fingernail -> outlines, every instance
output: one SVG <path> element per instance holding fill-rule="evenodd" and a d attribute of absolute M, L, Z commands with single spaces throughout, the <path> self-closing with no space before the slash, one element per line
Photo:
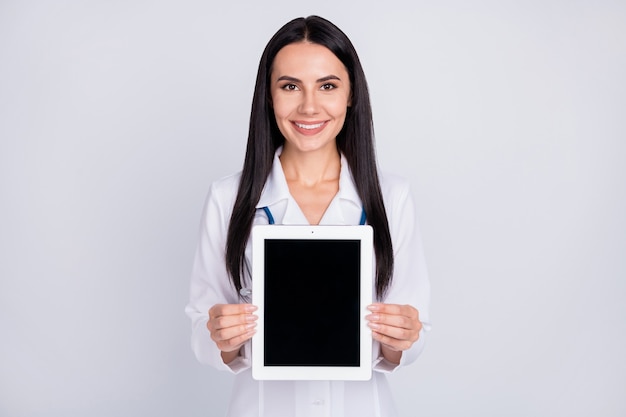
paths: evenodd
<path fill-rule="evenodd" d="M 373 329 L 379 329 L 380 327 L 380 325 L 376 323 L 370 323 L 372 322 L 368 323 L 368 326 Z"/>
<path fill-rule="evenodd" d="M 370 314 L 365 317 L 368 320 L 372 321 L 376 321 L 380 320 L 380 316 L 377 314 Z"/>
<path fill-rule="evenodd" d="M 249 323 L 245 325 L 246 329 L 250 329 L 254 328 L 257 324 L 258 323 Z"/>
<path fill-rule="evenodd" d="M 373 312 L 379 311 L 381 306 L 374 304 L 367 306 L 367 309 Z"/>
<path fill-rule="evenodd" d="M 254 315 L 248 315 L 245 317 L 246 321 L 250 322 L 254 321 L 258 319 L 258 316 Z"/>
<path fill-rule="evenodd" d="M 259 308 L 253 305 L 246 305 L 245 307 L 245 311 L 248 312 L 253 312 L 257 310 Z"/>

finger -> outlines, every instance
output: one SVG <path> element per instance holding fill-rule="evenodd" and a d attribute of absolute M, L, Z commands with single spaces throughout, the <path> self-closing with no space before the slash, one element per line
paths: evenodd
<path fill-rule="evenodd" d="M 372 334 L 373 338 L 379 342 L 385 345 L 391 349 L 397 351 L 401 351 L 408 350 L 412 346 L 414 342 L 407 340 L 400 340 L 378 332 L 373 330 Z"/>
<path fill-rule="evenodd" d="M 210 331 L 214 331 L 244 324 L 256 321 L 258 318 L 258 316 L 253 314 L 238 314 L 236 315 L 227 315 L 211 318 L 207 324 Z"/>
<path fill-rule="evenodd" d="M 418 331 L 421 327 L 421 323 L 416 319 L 401 315 L 391 315 L 378 313 L 374 313 L 367 316 L 366 317 L 367 320 L 372 323 L 377 323 L 409 330 L 418 329 Z"/>
<path fill-rule="evenodd" d="M 255 329 L 257 324 L 254 322 L 239 325 L 226 328 L 215 330 L 211 334 L 211 338 L 217 343 L 228 341 L 242 336 L 246 334 Z"/>
<path fill-rule="evenodd" d="M 419 337 L 419 329 L 407 329 L 390 326 L 378 323 L 369 323 L 368 326 L 374 331 L 380 334 L 397 340 L 415 342 Z"/>
<path fill-rule="evenodd" d="M 240 314 L 251 313 L 257 310 L 257 307 L 251 304 L 216 304 L 208 311 L 210 318 L 223 316 Z"/>
<path fill-rule="evenodd" d="M 218 349 L 224 352 L 231 352 L 238 349 L 250 339 L 257 331 L 253 329 L 245 333 L 230 339 L 222 341 L 216 342 Z"/>
<path fill-rule="evenodd" d="M 401 315 L 413 318 L 419 319 L 419 313 L 417 309 L 410 305 L 388 304 L 380 303 L 376 303 L 368 306 L 367 308 L 374 313 L 379 313 L 393 315 Z"/>

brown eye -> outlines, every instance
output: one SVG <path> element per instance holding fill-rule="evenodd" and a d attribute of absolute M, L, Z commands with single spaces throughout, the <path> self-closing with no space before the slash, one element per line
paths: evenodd
<path fill-rule="evenodd" d="M 294 84 L 286 84 L 281 87 L 283 90 L 290 91 L 296 91 L 298 89 L 296 85 Z"/>
<path fill-rule="evenodd" d="M 333 84 L 329 83 L 325 84 L 324 83 L 321 87 L 321 90 L 328 91 L 336 88 L 337 87 Z"/>

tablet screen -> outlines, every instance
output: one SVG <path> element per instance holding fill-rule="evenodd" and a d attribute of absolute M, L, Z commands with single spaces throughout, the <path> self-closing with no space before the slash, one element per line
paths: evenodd
<path fill-rule="evenodd" d="M 264 344 L 264 366 L 360 366 L 360 322 L 361 316 L 360 295 L 360 240 L 340 240 L 266 239 L 265 243 Z"/>
<path fill-rule="evenodd" d="M 371 378 L 372 354 L 372 338 L 365 317 L 369 312 L 366 307 L 372 302 L 373 270 L 373 229 L 369 226 L 307 226 L 285 225 L 255 225 L 252 230 L 252 303 L 258 307 L 257 331 L 252 338 L 252 377 L 258 380 L 366 380 Z"/>

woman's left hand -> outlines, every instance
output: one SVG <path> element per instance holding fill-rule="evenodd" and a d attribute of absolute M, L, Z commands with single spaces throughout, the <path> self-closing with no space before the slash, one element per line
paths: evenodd
<path fill-rule="evenodd" d="M 419 313 L 417 309 L 409 305 L 403 305 L 376 303 L 367 307 L 372 313 L 366 316 L 369 326 L 372 330 L 373 338 L 381 343 L 385 347 L 394 352 L 400 352 L 409 349 L 418 339 L 422 324 L 419 319 Z M 399 361 L 399 355 L 395 355 Z"/>

